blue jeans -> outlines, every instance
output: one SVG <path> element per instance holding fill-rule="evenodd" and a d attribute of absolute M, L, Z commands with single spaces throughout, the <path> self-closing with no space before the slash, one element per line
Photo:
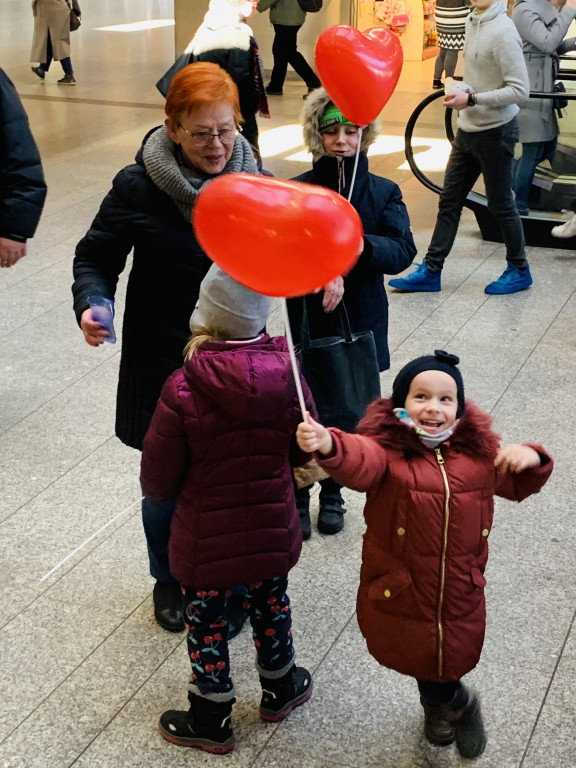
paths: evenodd
<path fill-rule="evenodd" d="M 176 582 L 170 573 L 168 557 L 168 544 L 172 519 L 176 502 L 172 500 L 156 503 L 143 497 L 142 502 L 142 518 L 147 544 L 150 566 L 150 574 L 159 582 Z"/>
<path fill-rule="evenodd" d="M 466 132 L 459 129 L 453 143 L 444 179 L 444 187 L 440 195 L 438 215 L 433 235 L 425 259 L 426 267 L 433 273 L 441 270 L 455 240 L 463 206 L 468 195 L 481 173 L 483 177 L 488 207 L 500 226 L 506 248 L 506 259 L 521 269 L 527 267 L 523 226 L 517 210 L 513 194 L 514 147 L 518 139 L 518 126 L 515 118 L 505 125 L 479 132 Z"/>
<path fill-rule="evenodd" d="M 544 142 L 531 142 L 522 144 L 522 154 L 517 163 L 516 168 L 514 188 L 516 200 L 517 209 L 525 209 L 529 207 L 528 202 L 530 192 L 537 167 L 539 163 L 546 159 L 551 159 L 556 151 L 557 141 L 557 136 L 552 139 Z"/>
<path fill-rule="evenodd" d="M 216 701 L 230 700 L 235 694 L 230 673 L 228 641 L 227 601 L 233 590 L 224 588 L 200 590 L 182 585 L 185 621 L 188 630 L 187 643 L 192 669 L 191 685 L 193 692 Z M 288 580 L 286 575 L 246 586 L 244 605 L 250 617 L 257 657 L 257 670 L 262 677 L 276 679 L 286 674 L 293 665 L 295 656 L 292 639 L 290 602 L 286 592 Z"/>
<path fill-rule="evenodd" d="M 48 32 L 47 45 L 47 52 L 46 61 L 39 64 L 39 69 L 45 72 L 48 71 L 53 58 L 53 51 L 50 34 Z M 73 76 L 73 70 L 70 56 L 59 60 L 66 76 Z"/>

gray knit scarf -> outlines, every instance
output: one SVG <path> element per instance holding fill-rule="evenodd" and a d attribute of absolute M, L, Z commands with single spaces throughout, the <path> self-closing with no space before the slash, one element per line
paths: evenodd
<path fill-rule="evenodd" d="M 162 126 L 150 136 L 143 149 L 143 161 L 148 174 L 156 186 L 171 198 L 184 218 L 190 222 L 194 205 L 201 190 L 215 177 L 203 174 L 199 171 L 192 171 L 185 165 L 180 148 L 170 137 L 166 126 Z M 259 174 L 249 142 L 243 136 L 237 135 L 232 154 L 220 175 L 241 172 Z"/>

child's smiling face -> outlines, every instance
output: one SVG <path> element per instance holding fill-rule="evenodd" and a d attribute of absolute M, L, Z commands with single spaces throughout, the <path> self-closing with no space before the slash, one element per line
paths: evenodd
<path fill-rule="evenodd" d="M 431 435 L 438 434 L 451 427 L 455 424 L 458 407 L 457 392 L 457 385 L 454 379 L 448 374 L 442 371 L 434 370 L 427 370 L 415 376 L 411 383 L 404 407 L 416 425 Z"/>

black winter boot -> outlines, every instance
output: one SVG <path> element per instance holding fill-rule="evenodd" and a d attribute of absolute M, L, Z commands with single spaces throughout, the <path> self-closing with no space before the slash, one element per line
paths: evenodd
<path fill-rule="evenodd" d="M 188 697 L 191 705 L 189 711 L 180 711 L 170 710 L 163 713 L 160 718 L 159 725 L 159 731 L 162 737 L 168 741 L 179 746 L 198 748 L 210 753 L 223 754 L 232 750 L 235 746 L 235 739 L 231 722 L 231 715 L 232 707 L 235 702 L 234 698 L 224 702 L 215 702 L 189 692 Z"/>
<path fill-rule="evenodd" d="M 343 498 L 339 493 L 326 493 L 324 494 L 320 493 L 320 507 L 318 519 L 318 531 L 326 535 L 333 535 L 341 531 L 344 526 L 344 515 L 346 511 Z"/>
<path fill-rule="evenodd" d="M 463 758 L 474 759 L 478 757 L 484 752 L 487 740 L 482 718 L 479 699 L 476 693 L 462 686 L 449 704 L 433 707 L 422 701 L 426 716 L 425 729 L 425 734 L 429 741 L 436 744 L 448 744 L 455 739 L 459 753 Z M 451 726 L 453 731 L 452 739 L 448 740 Z"/>
<path fill-rule="evenodd" d="M 427 704 L 421 696 L 420 700 L 424 709 L 425 715 L 425 735 L 428 741 L 435 745 L 444 746 L 453 743 L 455 738 L 455 731 L 453 726 L 445 717 L 444 710 L 446 706 L 435 706 Z"/>
<path fill-rule="evenodd" d="M 183 631 L 185 627 L 183 618 L 182 593 L 179 582 L 161 582 L 157 581 L 154 586 L 153 592 L 154 612 L 155 618 L 158 624 L 164 629 L 171 632 L 179 632 Z"/>
<path fill-rule="evenodd" d="M 262 720 L 270 722 L 279 722 L 283 720 L 297 707 L 304 703 L 311 697 L 313 685 L 311 675 L 305 668 L 293 666 L 283 677 L 275 679 L 260 677 L 260 682 L 263 690 L 260 707 L 260 715 Z"/>

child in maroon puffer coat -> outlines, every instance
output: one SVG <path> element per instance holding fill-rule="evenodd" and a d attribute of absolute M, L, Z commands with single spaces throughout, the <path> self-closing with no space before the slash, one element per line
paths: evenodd
<path fill-rule="evenodd" d="M 229 669 L 227 603 L 232 588 L 246 584 L 245 606 L 251 621 L 262 690 L 260 714 L 264 721 L 280 722 L 312 695 L 312 681 L 308 670 L 296 666 L 292 641 L 290 601 L 286 593 L 288 572 L 298 561 L 302 541 L 293 488 L 291 466 L 302 464 L 311 458 L 298 450 L 294 437 L 301 415 L 285 338 L 272 338 L 264 332 L 271 300 L 239 285 L 214 264 L 201 285 L 199 301 L 190 321 L 193 335 L 187 346 L 185 365 L 167 379 L 143 445 L 141 481 L 145 496 L 155 502 L 177 499 L 169 543 L 170 570 L 182 586 L 189 658 L 192 665 L 189 711 L 166 711 L 160 718 L 160 734 L 171 743 L 217 753 L 229 752 L 235 744 L 231 723 L 234 689 Z M 302 385 L 308 407 L 315 408 L 304 379 Z"/>
<path fill-rule="evenodd" d="M 493 523 L 493 494 L 519 501 L 540 490 L 552 471 L 553 461 L 539 445 L 509 445 L 500 449 L 498 436 L 491 430 L 491 418 L 464 397 L 464 388 L 457 357 L 438 350 L 434 356 L 419 357 L 406 365 L 394 380 L 392 398 L 373 402 L 354 435 L 323 427 L 312 419 L 298 427 L 298 443 L 303 451 L 316 451 L 319 464 L 342 484 L 368 494 L 365 509 L 366 529 L 357 605 L 358 622 L 371 654 L 383 665 L 416 679 L 425 713 L 425 735 L 433 744 L 446 745 L 455 741 L 461 756 L 472 759 L 483 753 L 486 742 L 478 697 L 461 683 L 461 677 L 476 666 L 482 650 L 485 626 L 484 572 L 488 555 L 488 537 Z"/>

